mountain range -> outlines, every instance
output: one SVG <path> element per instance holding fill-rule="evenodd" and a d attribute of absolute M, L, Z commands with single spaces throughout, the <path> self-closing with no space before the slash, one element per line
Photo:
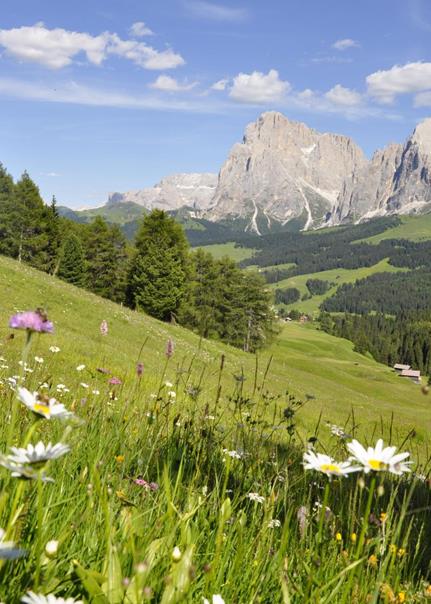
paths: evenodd
<path fill-rule="evenodd" d="M 347 223 L 356 223 L 376 217 L 397 214 L 416 214 L 431 211 L 431 118 L 420 123 L 404 144 L 391 144 L 377 151 L 369 161 L 357 144 L 350 137 L 329 133 L 321 133 L 302 123 L 290 120 L 279 112 L 266 112 L 246 127 L 243 141 L 234 145 L 218 175 L 209 173 L 177 174 L 164 178 L 155 187 L 123 193 L 111 193 L 105 206 L 90 213 L 114 214 L 118 209 L 139 206 L 145 209 L 159 208 L 170 211 L 177 211 L 188 207 L 191 218 L 202 218 L 209 222 L 232 226 L 237 230 L 249 231 L 258 234 L 276 230 L 305 230 Z"/>

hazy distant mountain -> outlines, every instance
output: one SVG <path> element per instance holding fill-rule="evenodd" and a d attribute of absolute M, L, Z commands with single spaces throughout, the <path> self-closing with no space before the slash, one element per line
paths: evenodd
<path fill-rule="evenodd" d="M 213 197 L 217 183 L 217 175 L 209 173 L 200 174 L 196 173 L 189 174 L 174 174 L 163 179 L 154 187 L 122 193 L 110 193 L 108 200 L 107 205 L 122 202 L 131 202 L 145 207 L 150 210 L 156 208 L 167 210 L 175 210 L 185 206 L 191 207 L 195 207 L 200 210 L 206 209 L 209 205 Z"/>

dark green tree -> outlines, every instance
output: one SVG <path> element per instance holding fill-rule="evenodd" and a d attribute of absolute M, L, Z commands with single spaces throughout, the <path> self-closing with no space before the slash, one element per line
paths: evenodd
<path fill-rule="evenodd" d="M 131 263 L 127 285 L 127 303 L 133 308 L 140 309 L 157 318 L 166 321 L 176 316 L 186 295 L 189 275 L 189 262 L 188 243 L 181 226 L 164 212 L 160 210 L 154 210 L 144 218 L 136 238 L 136 247 L 137 251 Z"/>
<path fill-rule="evenodd" d="M 192 272 L 189 290 L 190 295 L 182 302 L 179 318 L 179 322 L 186 325 L 198 333 L 203 337 L 208 338 L 218 337 L 220 314 L 217 309 L 215 293 L 215 286 L 218 281 L 220 266 L 211 254 L 199 248 L 191 257 Z"/>
<path fill-rule="evenodd" d="M 125 238 L 117 226 L 109 226 L 103 218 L 99 216 L 86 228 L 85 241 L 85 249 L 87 273 L 86 287 L 98 295 L 120 302 L 124 300 L 125 285 L 127 269 L 127 258 Z"/>
<path fill-rule="evenodd" d="M 17 235 L 17 258 L 19 262 L 23 261 L 42 270 L 46 270 L 48 256 L 49 240 L 46 225 L 47 212 L 46 207 L 40 195 L 39 190 L 28 174 L 25 171 L 15 187 L 15 194 L 17 214 L 14 221 Z"/>
<path fill-rule="evenodd" d="M 12 177 L 0 162 L 0 253 L 12 257 L 17 257 L 18 253 L 18 244 L 19 238 L 18 234 L 19 224 L 19 213 L 16 206 L 15 187 Z"/>
<path fill-rule="evenodd" d="M 80 239 L 75 234 L 71 233 L 65 240 L 61 252 L 57 275 L 65 281 L 79 287 L 83 286 L 85 282 L 85 261 L 83 249 Z"/>
<path fill-rule="evenodd" d="M 56 204 L 55 196 L 54 195 L 50 206 L 45 206 L 41 216 L 43 223 L 43 229 L 47 238 L 47 244 L 44 251 L 45 255 L 45 266 L 44 270 L 50 273 L 55 274 L 58 266 L 61 242 L 60 219 Z"/>

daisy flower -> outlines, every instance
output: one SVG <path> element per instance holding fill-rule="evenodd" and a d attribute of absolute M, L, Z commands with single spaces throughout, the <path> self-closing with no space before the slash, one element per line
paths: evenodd
<path fill-rule="evenodd" d="M 325 474 L 329 477 L 334 476 L 345 476 L 352 472 L 358 471 L 359 467 L 352 466 L 350 461 L 338 462 L 326 454 L 316 453 L 312 451 L 307 451 L 303 457 L 303 462 L 305 470 L 316 470 Z"/>
<path fill-rule="evenodd" d="M 29 591 L 26 595 L 21 598 L 21 603 L 28 604 L 83 604 L 83 600 L 76 600 L 73 598 L 64 598 L 58 597 L 52 594 L 45 595 L 39 594 Z"/>
<path fill-rule="evenodd" d="M 50 352 L 55 353 L 61 352 L 60 351 L 61 349 L 57 346 L 50 346 L 49 348 Z"/>
<path fill-rule="evenodd" d="M 22 465 L 28 464 L 29 466 L 35 465 L 37 466 L 42 465 L 51 460 L 56 459 L 64 455 L 70 451 L 70 446 L 60 443 L 53 445 L 49 441 L 48 445 L 44 445 L 42 441 L 39 441 L 35 446 L 28 444 L 26 448 L 10 447 L 11 454 L 6 457 L 7 461 L 13 464 Z"/>
<path fill-rule="evenodd" d="M 16 547 L 14 542 L 10 541 L 5 541 L 5 534 L 6 534 L 4 530 L 0 528 L 0 559 L 7 559 L 9 560 L 18 558 L 23 556 L 26 554 L 25 550 L 22 550 Z"/>
<path fill-rule="evenodd" d="M 24 405 L 34 413 L 48 419 L 67 419 L 73 417 L 73 413 L 67 410 L 63 404 L 59 403 L 53 398 L 46 399 L 42 397 L 36 392 L 32 393 L 25 388 L 20 387 L 18 390 L 18 398 Z"/>
<path fill-rule="evenodd" d="M 265 499 L 265 497 L 258 494 L 259 493 L 250 492 L 247 496 L 250 500 L 261 504 L 264 503 Z"/>
<path fill-rule="evenodd" d="M 371 471 L 388 471 L 399 476 L 405 472 L 410 472 L 409 464 L 412 462 L 403 461 L 411 455 L 407 452 L 396 454 L 397 447 L 393 446 L 384 447 L 383 439 L 379 439 L 374 447 L 368 447 L 366 450 L 356 439 L 346 445 L 352 455 L 351 460 L 360 463 L 364 472 L 368 473 Z"/>

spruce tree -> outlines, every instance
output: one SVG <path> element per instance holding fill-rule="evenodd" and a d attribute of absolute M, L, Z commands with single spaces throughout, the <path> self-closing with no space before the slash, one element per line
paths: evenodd
<path fill-rule="evenodd" d="M 186 295 L 189 273 L 188 243 L 181 226 L 164 212 L 160 210 L 154 210 L 144 218 L 136 239 L 137 252 L 132 261 L 128 276 L 127 293 L 127 303 L 133 308 L 140 309 L 161 320 L 169 320 L 177 315 L 181 304 Z"/>
<path fill-rule="evenodd" d="M 61 243 L 60 222 L 60 217 L 57 209 L 55 196 L 54 195 L 50 206 L 45 206 L 44 211 L 42 214 L 42 219 L 44 222 L 44 228 L 47 238 L 47 244 L 45 250 L 45 266 L 44 270 L 54 275 L 58 266 L 59 256 Z"/>
<path fill-rule="evenodd" d="M 85 282 L 85 262 L 83 248 L 80 240 L 76 235 L 72 233 L 65 240 L 61 252 L 57 275 L 65 281 L 79 287 L 83 286 Z"/>
<path fill-rule="evenodd" d="M 18 241 L 19 215 L 16 204 L 15 191 L 15 186 L 12 177 L 0 162 L 0 252 L 1 254 L 16 258 L 18 254 Z"/>
<path fill-rule="evenodd" d="M 124 300 L 127 264 L 126 241 L 118 226 L 109 226 L 103 218 L 99 216 L 86 228 L 86 246 L 87 280 L 86 285 L 88 289 L 101 296 L 120 302 Z"/>
<path fill-rule="evenodd" d="M 22 261 L 30 264 L 42 270 L 46 270 L 47 256 L 47 250 L 49 246 L 49 240 L 45 222 L 46 216 L 46 207 L 40 195 L 39 190 L 28 174 L 24 172 L 20 180 L 16 183 L 15 190 L 15 194 L 17 214 L 14 221 L 17 234 L 17 255 L 18 261 Z"/>

